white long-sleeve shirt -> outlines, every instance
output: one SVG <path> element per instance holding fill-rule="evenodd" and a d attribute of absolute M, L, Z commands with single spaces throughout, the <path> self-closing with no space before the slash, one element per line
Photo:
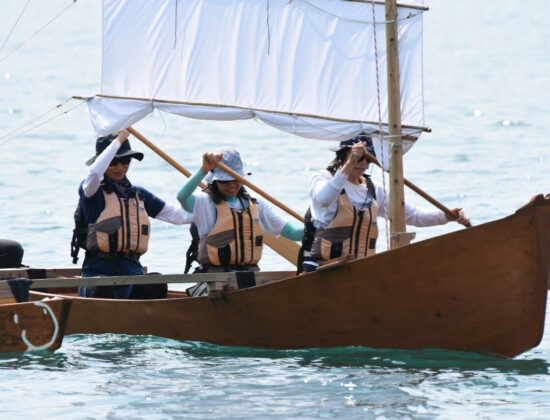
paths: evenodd
<path fill-rule="evenodd" d="M 85 196 L 88 198 L 92 197 L 99 189 L 104 178 L 104 174 L 119 149 L 121 145 L 118 140 L 113 140 L 109 146 L 99 155 L 90 167 L 88 174 L 82 185 Z M 192 214 L 188 213 L 178 204 L 176 205 L 165 203 L 164 207 L 154 218 L 178 225 L 192 222 Z"/>
<path fill-rule="evenodd" d="M 324 170 L 313 174 L 310 183 L 310 208 L 313 223 L 316 228 L 325 228 L 335 216 L 337 209 L 338 197 L 343 188 L 354 207 L 363 208 L 367 198 L 368 191 L 365 183 L 357 184 L 353 184 L 347 180 L 347 175 L 339 171 L 333 176 L 328 171 Z M 405 208 L 406 224 L 421 227 L 446 224 L 448 220 L 445 214 L 439 210 L 429 210 L 416 207 L 413 205 L 405 203 Z M 378 216 L 388 219 L 390 214 L 389 196 L 383 187 L 373 181 L 375 189 L 376 197 L 379 207 Z"/>

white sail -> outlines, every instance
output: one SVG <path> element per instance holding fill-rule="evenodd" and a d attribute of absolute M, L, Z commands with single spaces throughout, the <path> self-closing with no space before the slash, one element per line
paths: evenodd
<path fill-rule="evenodd" d="M 374 6 L 369 2 L 329 0 L 103 0 L 103 54 L 101 94 L 89 99 L 88 104 L 93 125 L 98 136 L 115 132 L 140 120 L 155 108 L 192 118 L 223 120 L 256 118 L 279 129 L 309 138 L 332 140 L 346 139 L 362 131 L 377 132 L 380 122 L 387 124 L 385 21 L 383 2 Z M 422 0 L 408 0 L 398 3 L 402 121 L 404 131 L 419 136 L 419 127 L 424 126 L 422 76 Z"/>

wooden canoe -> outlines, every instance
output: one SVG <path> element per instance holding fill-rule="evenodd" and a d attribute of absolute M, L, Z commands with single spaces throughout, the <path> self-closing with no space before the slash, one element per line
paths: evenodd
<path fill-rule="evenodd" d="M 61 347 L 72 299 L 56 299 L 41 301 L 0 304 L 0 352 L 17 352 L 35 350 L 55 350 Z"/>
<path fill-rule="evenodd" d="M 337 262 L 305 275 L 291 276 L 250 288 L 212 294 L 208 297 L 188 298 L 181 292 L 171 292 L 168 299 L 144 301 L 74 298 L 66 333 L 113 333 L 153 335 L 182 340 L 194 340 L 221 344 L 279 349 L 315 348 L 359 345 L 371 347 L 408 349 L 435 348 L 466 350 L 511 357 L 538 345 L 542 338 L 545 317 L 550 258 L 550 199 L 539 196 L 509 217 L 434 238 L 358 260 Z M 45 294 L 36 292 L 34 296 L 40 298 Z"/>

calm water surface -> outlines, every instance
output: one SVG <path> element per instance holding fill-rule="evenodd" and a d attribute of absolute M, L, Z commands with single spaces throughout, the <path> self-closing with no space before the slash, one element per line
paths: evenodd
<path fill-rule="evenodd" d="M 548 330 L 539 346 L 511 361 L 468 353 L 433 350 L 405 351 L 350 348 L 280 352 L 119 335 L 66 337 L 62 349 L 54 353 L 0 355 L 0 413 L 3 418 L 253 418 L 548 418 L 550 414 L 550 337 Z M 432 128 L 405 157 L 405 176 L 451 207 L 463 207 L 475 225 L 511 214 L 534 194 L 550 192 L 548 169 L 550 150 L 548 146 L 550 95 L 550 27 L 546 20 L 550 7 L 545 0 L 506 2 L 493 0 L 452 2 L 448 1 L 428 2 L 431 11 L 425 14 L 424 45 L 426 124 Z M 40 266 L 70 266 L 69 249 L 77 185 L 87 172 L 84 163 L 93 153 L 94 138 L 85 106 L 74 100 L 64 103 L 73 95 L 92 95 L 100 91 L 100 2 L 81 0 L 14 53 L 4 58 L 73 1 L 51 0 L 47 2 L 31 2 L 0 55 L 0 236 L 19 240 L 25 248 L 25 263 Z M 254 182 L 301 213 L 306 210 L 307 184 L 311 171 L 324 167 L 330 159 L 329 144 L 293 137 L 253 121 L 217 123 L 191 120 L 154 113 L 135 127 L 191 171 L 198 169 L 201 153 L 221 145 L 232 145 L 240 149 Z M 181 273 L 189 240 L 187 229 L 155 222 L 150 249 L 143 261 L 151 271 Z M 130 179 L 172 202 L 185 178 L 133 139 L 133 147 L 146 153 L 145 161 L 131 165 Z M 25 3 L 17 0 L 2 0 L 0 43 L 4 41 Z M 417 241 L 461 228 L 451 224 L 417 230 Z M 261 262 L 264 269 L 290 269 L 289 265 L 269 251 Z M 409 193 L 407 200 L 426 207 L 422 199 Z M 379 250 L 386 247 L 383 233 Z M 57 112 L 46 113 L 63 103 Z"/>

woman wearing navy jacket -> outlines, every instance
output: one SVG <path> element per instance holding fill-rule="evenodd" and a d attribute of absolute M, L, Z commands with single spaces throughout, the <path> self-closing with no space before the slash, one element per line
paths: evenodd
<path fill-rule="evenodd" d="M 180 205 L 169 205 L 144 188 L 132 185 L 126 176 L 132 159 L 143 160 L 143 153 L 132 150 L 127 139 L 129 134 L 127 130 L 121 130 L 117 135 L 113 134 L 98 138 L 96 142 L 96 154 L 85 163 L 91 166 L 88 175 L 79 188 L 80 204 L 87 227 L 86 246 L 86 254 L 82 269 L 82 277 L 107 276 L 140 275 L 145 273 L 138 259 L 147 251 L 150 234 L 149 216 L 174 224 L 190 223 L 190 215 L 183 211 Z M 161 298 L 166 296 L 167 288 L 166 284 L 155 285 L 135 285 L 84 287 L 79 288 L 79 295 L 87 297 L 120 298 Z"/>

